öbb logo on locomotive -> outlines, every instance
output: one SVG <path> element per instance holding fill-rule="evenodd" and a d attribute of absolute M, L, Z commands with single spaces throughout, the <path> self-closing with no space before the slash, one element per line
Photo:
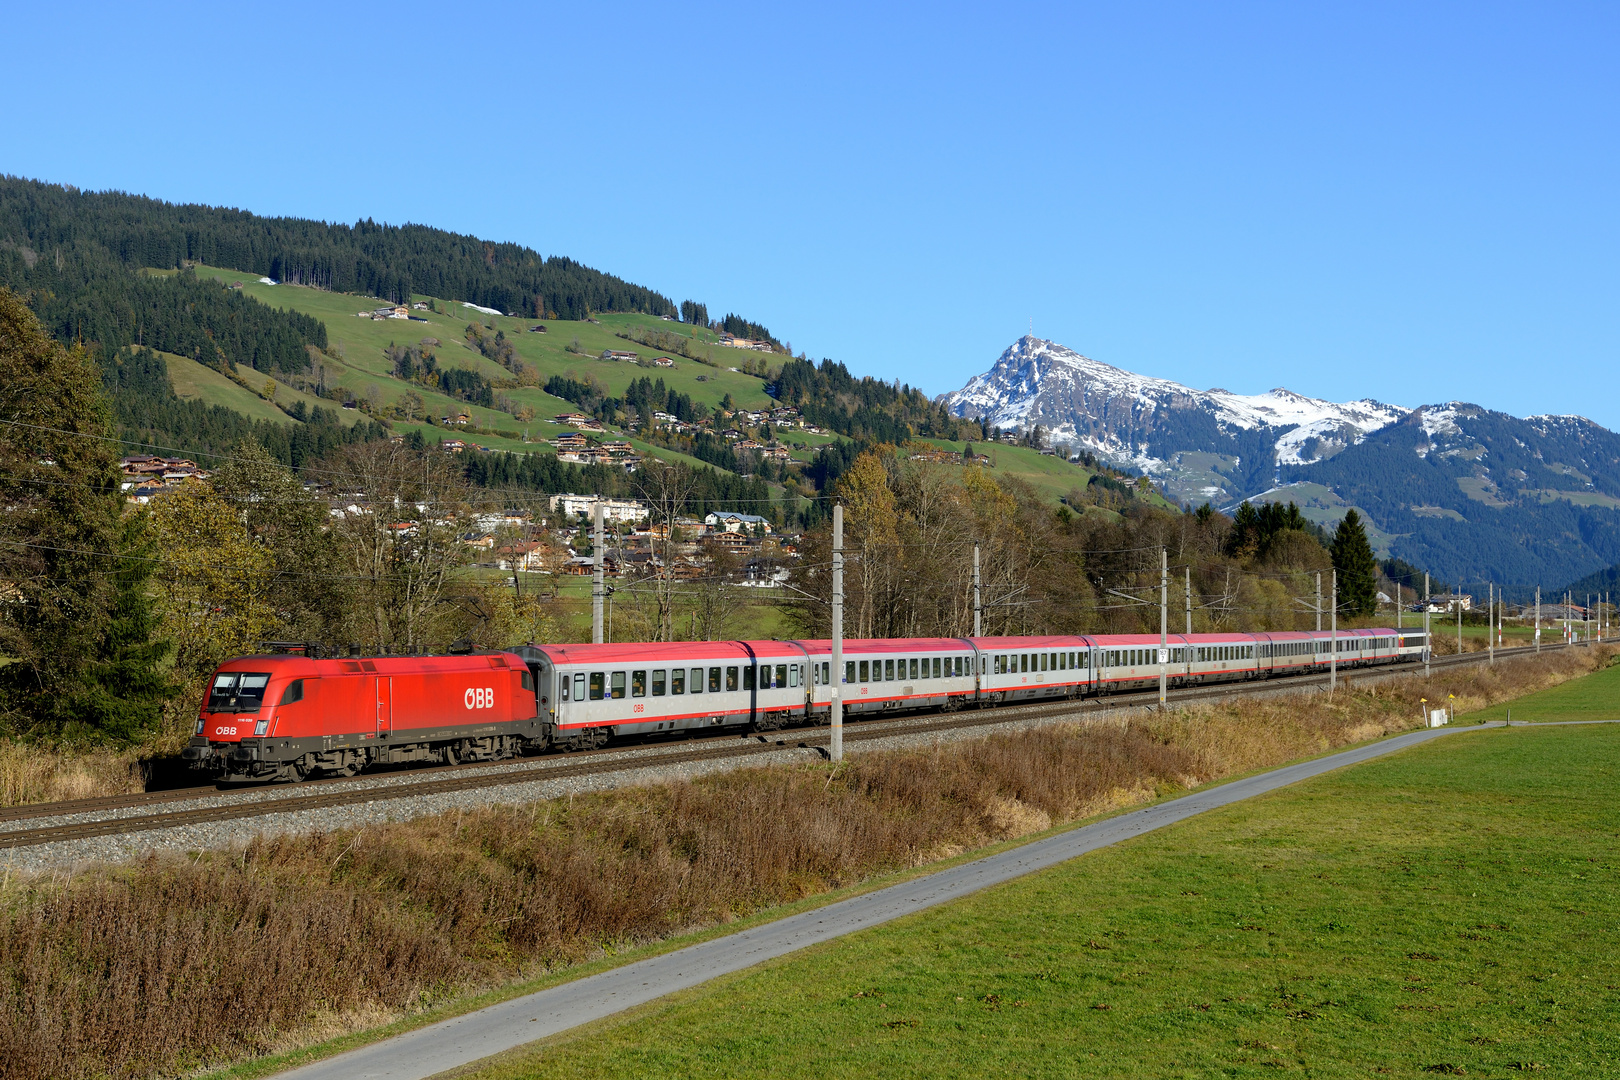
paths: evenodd
<path fill-rule="evenodd" d="M 1151 689 L 1162 676 L 1172 688 L 1296 675 L 1420 659 L 1429 645 L 1421 630 L 1379 628 L 1330 631 L 1151 635 L 1084 635 L 846 640 L 839 672 L 827 639 L 531 645 L 484 653 L 425 656 L 320 657 L 307 651 L 241 657 L 220 666 L 183 757 L 230 780 L 299 780 L 314 774 L 348 775 L 373 765 L 496 760 L 524 753 L 591 748 L 617 737 L 678 735 L 693 729 L 774 730 L 789 725 L 827 722 L 835 694 L 845 714 L 855 717 L 921 710 L 953 710 Z"/>

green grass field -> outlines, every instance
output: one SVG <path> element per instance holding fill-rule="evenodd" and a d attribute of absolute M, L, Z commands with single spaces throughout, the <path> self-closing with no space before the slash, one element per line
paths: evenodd
<path fill-rule="evenodd" d="M 534 387 L 503 390 L 509 398 L 535 406 L 538 419 L 525 425 L 496 410 L 473 406 L 393 378 L 383 352 L 389 344 L 411 344 L 430 336 L 442 342 L 437 351 L 441 364 L 475 370 L 493 379 L 507 377 L 505 370 L 464 344 L 464 330 L 470 322 L 486 322 L 505 332 L 520 357 L 536 366 L 543 382 L 552 375 L 594 376 L 610 393 L 621 394 L 638 377 L 662 378 L 666 385 L 712 406 L 729 393 L 739 406 L 758 408 L 770 404 L 759 378 L 728 369 L 757 354 L 718 345 L 713 332 L 638 314 L 602 314 L 598 323 L 546 320 L 546 334 L 528 332 L 539 320 L 506 316 L 490 316 L 439 300 L 451 313 L 412 311 L 412 321 L 359 319 L 355 314 L 382 306 L 380 301 L 292 285 L 262 285 L 256 276 L 214 267 L 198 267 L 199 274 L 242 284 L 244 292 L 269 305 L 311 314 L 327 323 L 329 346 L 342 359 L 328 362 L 328 384 L 341 384 L 362 397 L 374 384 L 384 403 L 391 403 L 408 390 L 416 390 L 433 410 L 469 412 L 482 426 L 517 429 L 528 425 L 534 438 L 549 438 L 563 429 L 549 422 L 551 416 L 577 408 Z M 660 353 L 614 335 L 634 327 L 691 336 L 713 358 L 714 367 L 677 355 L 675 368 L 663 369 L 597 359 L 604 349 L 636 351 L 648 360 Z M 577 339 L 582 353 L 570 353 L 567 347 Z"/>
<path fill-rule="evenodd" d="M 1620 766 L 1620 725 L 1590 727 L 1485 729 L 1461 734 L 1217 812 L 940 909 L 817 948 L 513 1054 L 472 1074 L 486 1080 L 551 1077 L 1058 1077 L 1469 1076 L 1613 1076 L 1620 1068 L 1620 968 L 1614 947 L 1620 909 L 1613 841 L 1620 819 L 1612 793 Z M 1603 696 L 1611 671 L 1565 688 L 1576 700 Z"/>
<path fill-rule="evenodd" d="M 187 400 L 200 400 L 207 404 L 224 406 L 255 420 L 267 420 L 294 425 L 298 422 L 260 394 L 251 391 L 220 372 L 189 358 L 161 352 L 177 396 Z M 302 401 L 310 408 L 323 407 L 338 414 L 340 421 L 348 427 L 358 422 L 362 415 L 358 411 L 341 409 L 336 403 L 303 393 L 267 375 L 242 367 L 239 373 L 250 383 L 261 387 L 266 381 L 276 383 L 276 399 L 287 404 Z"/>
<path fill-rule="evenodd" d="M 1544 722 L 1583 720 L 1620 720 L 1620 663 L 1592 675 L 1502 704 L 1457 717 L 1459 722 L 1481 722 L 1507 719 L 1510 708 L 1513 721 Z"/>

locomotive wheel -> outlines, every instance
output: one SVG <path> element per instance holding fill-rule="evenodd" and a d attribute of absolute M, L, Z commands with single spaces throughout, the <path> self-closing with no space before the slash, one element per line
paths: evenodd
<path fill-rule="evenodd" d="M 445 746 L 443 753 L 444 761 L 446 765 L 456 765 L 458 762 L 458 757 L 455 748 L 450 746 Z"/>

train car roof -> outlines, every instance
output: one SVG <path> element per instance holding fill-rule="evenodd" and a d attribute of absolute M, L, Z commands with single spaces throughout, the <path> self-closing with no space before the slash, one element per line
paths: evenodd
<path fill-rule="evenodd" d="M 907 638 L 903 639 L 845 639 L 843 643 L 844 653 L 925 653 L 932 654 L 953 650 L 968 651 L 967 639 L 955 638 Z M 812 655 L 829 655 L 831 651 L 831 641 L 827 639 L 801 639 L 796 642 Z"/>
<path fill-rule="evenodd" d="M 977 648 L 983 650 L 1003 650 L 1036 649 L 1048 647 L 1088 647 L 1089 639 L 1083 636 L 1064 635 L 1058 636 L 997 637 L 967 638 Z"/>
<path fill-rule="evenodd" d="M 555 664 L 594 664 L 675 662 L 786 657 L 803 657 L 803 652 L 789 641 L 720 641 L 633 643 L 579 643 L 538 645 L 532 648 L 548 657 Z"/>

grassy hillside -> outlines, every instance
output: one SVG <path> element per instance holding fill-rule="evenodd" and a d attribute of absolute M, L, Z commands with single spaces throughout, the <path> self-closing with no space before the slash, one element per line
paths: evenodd
<path fill-rule="evenodd" d="M 176 395 L 185 400 L 201 400 L 206 404 L 223 406 L 253 419 L 295 424 L 299 422 L 261 394 L 250 390 L 218 371 L 191 359 L 167 353 L 158 353 L 163 357 Z M 338 413 L 340 421 L 348 427 L 359 421 L 360 415 L 357 411 L 340 409 L 336 403 L 303 393 L 270 376 L 244 368 L 239 373 L 251 384 L 260 387 L 267 383 L 275 383 L 275 400 L 289 405 L 301 401 L 311 409 L 318 406 Z"/>
<path fill-rule="evenodd" d="M 537 367 L 542 383 L 552 375 L 592 376 L 609 392 L 619 396 L 638 377 L 662 378 L 666 385 L 714 407 L 729 393 L 738 407 L 760 408 L 771 404 L 760 379 L 731 369 L 757 354 L 718 345 L 716 336 L 707 330 L 640 314 L 602 314 L 597 321 L 548 321 L 546 334 L 530 332 L 537 320 L 488 315 L 436 298 L 436 304 L 453 312 L 413 311 L 411 321 L 361 319 L 357 314 L 383 305 L 378 300 L 290 285 L 264 286 L 257 278 L 226 269 L 199 266 L 198 273 L 228 282 L 241 282 L 244 292 L 267 304 L 307 313 L 327 323 L 331 351 L 340 359 L 326 361 L 328 385 L 340 384 L 361 397 L 374 385 L 383 404 L 392 404 L 410 389 L 420 394 L 433 410 L 469 412 L 483 427 L 522 428 L 509 414 L 465 403 L 394 378 L 383 351 L 391 344 L 408 345 L 430 336 L 442 343 L 437 351 L 441 364 L 476 371 L 491 379 L 507 378 L 509 373 L 465 343 L 465 327 L 474 321 L 504 332 L 520 358 Z M 679 334 L 704 350 L 716 366 L 675 355 L 676 367 L 665 369 L 597 359 L 607 349 L 634 351 L 649 359 L 662 354 L 615 335 L 635 328 Z M 515 401 L 534 406 L 538 419 L 529 424 L 532 438 L 549 438 L 561 430 L 548 422 L 551 416 L 576 407 L 533 387 L 501 391 Z M 577 340 L 579 353 L 568 351 Z"/>
<path fill-rule="evenodd" d="M 974 442 L 973 446 L 976 453 L 989 456 L 994 474 L 1022 480 L 1055 501 L 1065 498 L 1077 489 L 1083 493 L 1096 470 L 1024 447 L 995 443 Z M 1138 493 L 1138 497 L 1150 505 L 1176 509 L 1156 490 Z M 947 440 L 927 439 L 922 441 L 952 451 L 961 452 L 966 444 Z M 1109 513 L 1097 508 L 1089 508 L 1088 512 Z"/>

